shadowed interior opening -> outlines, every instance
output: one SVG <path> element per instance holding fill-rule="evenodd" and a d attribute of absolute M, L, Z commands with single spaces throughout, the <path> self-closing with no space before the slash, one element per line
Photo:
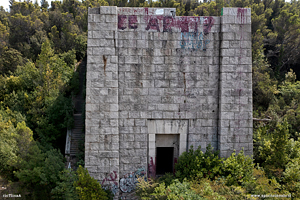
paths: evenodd
<path fill-rule="evenodd" d="M 157 147 L 156 162 L 157 162 L 156 167 L 156 174 L 159 175 L 163 175 L 167 173 L 172 173 L 173 171 L 173 161 L 174 151 L 174 147 Z"/>

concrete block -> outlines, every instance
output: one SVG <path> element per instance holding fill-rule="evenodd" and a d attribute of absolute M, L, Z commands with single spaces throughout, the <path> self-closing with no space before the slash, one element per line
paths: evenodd
<path fill-rule="evenodd" d="M 117 15 L 100 15 L 105 17 L 105 22 L 109 23 L 114 22 L 118 22 L 118 20 Z"/>
<path fill-rule="evenodd" d="M 100 14 L 100 8 L 88 8 L 88 13 L 89 15 L 94 14 Z"/>
<path fill-rule="evenodd" d="M 230 33 L 224 32 L 226 33 L 222 33 L 221 38 L 222 36 L 222 40 L 227 41 L 234 41 L 235 39 L 235 33 Z"/>
<path fill-rule="evenodd" d="M 115 6 L 101 6 L 100 9 L 100 13 L 101 15 L 106 14 L 116 15 L 117 13 L 117 7 Z"/>

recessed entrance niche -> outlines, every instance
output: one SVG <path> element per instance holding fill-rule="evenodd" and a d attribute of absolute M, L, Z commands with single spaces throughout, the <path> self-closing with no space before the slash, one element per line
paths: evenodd
<path fill-rule="evenodd" d="M 156 150 L 156 156 L 157 160 L 156 169 L 156 175 L 163 175 L 167 173 L 171 173 L 173 172 L 174 164 L 174 147 L 157 147 Z"/>
<path fill-rule="evenodd" d="M 172 173 L 174 168 L 174 165 L 179 156 L 179 134 L 156 134 L 156 143 L 155 141 L 156 147 L 156 175 L 163 175 L 166 173 Z"/>
<path fill-rule="evenodd" d="M 148 120 L 148 161 L 149 167 L 148 171 L 151 172 L 151 176 L 156 175 L 162 175 L 168 172 L 173 172 L 175 162 L 178 158 L 187 148 L 187 136 L 188 120 Z M 157 174 L 153 174 L 154 171 Z"/>

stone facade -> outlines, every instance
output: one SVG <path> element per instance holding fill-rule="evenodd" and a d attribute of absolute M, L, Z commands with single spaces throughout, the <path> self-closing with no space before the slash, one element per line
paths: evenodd
<path fill-rule="evenodd" d="M 224 157 L 230 156 L 234 149 L 239 152 L 243 147 L 246 155 L 251 155 L 253 147 L 252 134 L 252 68 L 251 45 L 251 10 L 247 8 L 223 8 L 222 17 L 177 17 L 175 8 L 135 8 L 102 7 L 89 9 L 88 32 L 87 84 L 86 93 L 86 120 L 85 165 L 91 175 L 115 192 L 130 192 L 134 189 L 135 175 L 155 175 L 156 165 L 157 148 L 163 146 L 174 149 L 173 158 L 173 165 L 180 154 L 192 145 L 195 149 L 200 145 L 204 152 L 209 143 Z"/>

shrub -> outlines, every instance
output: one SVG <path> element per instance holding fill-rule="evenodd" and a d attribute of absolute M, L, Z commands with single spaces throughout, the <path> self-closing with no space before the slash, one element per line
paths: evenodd
<path fill-rule="evenodd" d="M 76 192 L 76 188 L 74 187 L 73 183 L 78 180 L 78 177 L 76 173 L 71 169 L 63 169 L 65 170 L 61 172 L 59 176 L 61 181 L 57 182 L 57 186 L 51 191 L 51 194 L 54 199 L 75 200 L 78 200 L 79 198 Z"/>
<path fill-rule="evenodd" d="M 148 178 L 148 180 L 146 180 L 143 178 L 138 178 L 138 181 L 136 189 L 136 195 L 138 196 L 142 199 L 151 199 L 151 195 L 154 191 L 155 189 L 158 185 L 158 183 L 153 179 Z"/>
<path fill-rule="evenodd" d="M 225 199 L 227 198 L 223 197 L 213 190 L 210 184 L 211 181 L 206 179 L 202 179 L 199 181 L 193 181 L 191 186 L 192 190 L 193 190 L 198 194 L 204 197 L 209 200 L 211 199 L 216 200 L 227 200 Z"/>
<path fill-rule="evenodd" d="M 168 186 L 163 182 L 159 184 L 155 181 L 157 180 L 149 179 L 146 182 L 143 178 L 139 178 L 138 181 L 136 193 L 137 196 L 144 200 L 163 200 L 167 199 L 172 200 L 183 200 L 187 199 L 192 200 L 202 200 L 203 198 L 195 193 L 191 188 L 190 183 L 185 180 L 181 183 L 178 179 L 174 179 L 170 185 Z"/>
<path fill-rule="evenodd" d="M 192 189 L 191 191 L 190 183 L 189 183 L 185 181 L 181 183 L 178 179 L 175 179 L 172 184 L 166 187 L 164 183 L 159 184 L 159 186 L 155 188 L 154 193 L 152 193 L 151 198 L 152 199 L 162 199 L 179 200 L 183 200 L 187 199 L 192 200 L 200 200 L 205 199 L 200 196 L 196 194 Z"/>
<path fill-rule="evenodd" d="M 223 174 L 226 178 L 226 185 L 235 185 L 237 186 L 242 184 L 243 183 L 248 182 L 253 180 L 253 170 L 254 164 L 251 162 L 253 161 L 251 158 L 244 155 L 244 151 L 242 150 L 237 156 L 235 152 L 228 158 L 223 162 Z"/>
<path fill-rule="evenodd" d="M 258 167 L 253 169 L 253 174 L 255 178 L 255 182 L 251 185 L 255 187 L 250 188 L 248 183 L 247 185 L 247 183 L 244 185 L 248 192 L 252 194 L 262 194 L 269 195 L 282 194 L 287 194 L 287 192 L 282 190 L 280 185 L 276 180 L 275 178 L 269 179 L 266 177 L 265 173 L 262 168 L 261 168 Z"/>
<path fill-rule="evenodd" d="M 300 158 L 296 158 L 294 159 L 293 159 L 287 164 L 285 172 L 283 172 L 284 177 L 283 179 L 285 183 L 286 183 L 285 188 L 286 189 L 291 193 L 293 198 L 300 198 Z"/>
<path fill-rule="evenodd" d="M 218 152 L 213 152 L 211 147 L 210 144 L 207 148 L 205 153 L 201 152 L 201 148 L 199 145 L 198 149 L 194 151 L 192 146 L 188 152 L 185 152 L 179 157 L 178 162 L 175 166 L 176 172 L 176 177 L 183 181 L 184 178 L 193 179 L 196 177 L 200 178 L 205 177 L 212 179 L 215 177 L 220 175 L 222 171 L 221 172 L 222 164 L 222 159 L 218 157 Z"/>
<path fill-rule="evenodd" d="M 76 187 L 76 191 L 78 195 L 80 200 L 107 200 L 108 198 L 106 193 L 102 188 L 100 184 L 94 178 L 90 176 L 87 170 L 81 166 L 79 166 L 79 168 L 77 170 L 78 180 L 74 182 L 74 187 Z"/>
<path fill-rule="evenodd" d="M 290 137 L 289 129 L 289 125 L 286 120 L 282 123 L 277 123 L 276 128 L 271 133 L 269 129 L 263 128 L 259 128 L 257 131 L 256 135 L 257 141 L 259 145 L 258 150 L 258 158 L 255 159 L 257 159 L 261 162 L 263 167 L 268 166 L 273 166 L 274 169 L 284 169 L 288 161 L 288 153 L 289 135 Z"/>
<path fill-rule="evenodd" d="M 26 195 L 28 199 L 49 199 L 51 198 L 50 194 L 52 189 L 56 187 L 56 183 L 60 181 L 59 174 L 64 168 L 63 157 L 61 153 L 58 150 L 54 149 L 49 150 L 44 153 L 42 152 L 40 147 L 36 143 L 30 147 L 26 156 L 19 164 L 20 169 L 14 172 L 15 175 L 19 180 L 21 184 L 21 188 L 31 192 Z"/>
<path fill-rule="evenodd" d="M 235 185 L 228 186 L 225 184 L 226 182 L 227 181 L 223 178 L 219 178 L 219 179 L 214 181 L 210 181 L 210 184 L 213 191 L 218 194 L 216 197 L 220 196 L 220 200 L 223 196 L 226 200 L 234 200 L 247 199 L 251 199 L 250 196 L 250 194 L 247 194 L 246 190 L 240 186 L 233 186 Z M 214 196 L 209 196 L 211 197 L 207 199 L 214 199 Z M 209 197 L 208 195 L 207 197 Z"/>
<path fill-rule="evenodd" d="M 165 183 L 166 187 L 167 186 L 171 185 L 173 181 L 175 178 L 175 176 L 174 175 L 170 173 L 166 173 L 165 175 L 159 178 L 159 183 Z"/>

